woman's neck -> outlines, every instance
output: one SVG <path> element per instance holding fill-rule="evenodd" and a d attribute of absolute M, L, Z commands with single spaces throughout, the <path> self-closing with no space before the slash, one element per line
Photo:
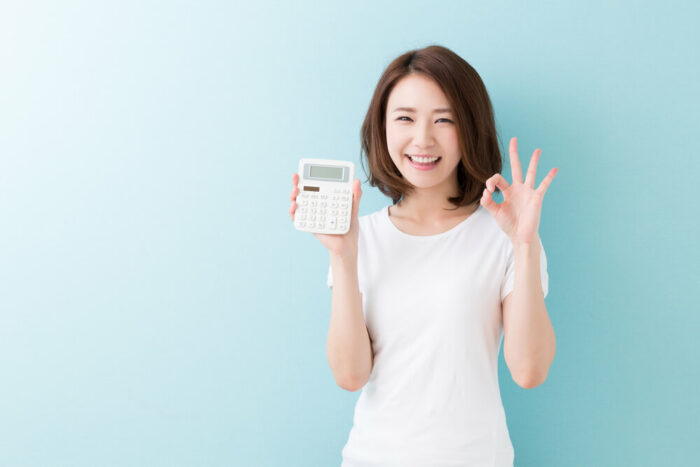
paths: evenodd
<path fill-rule="evenodd" d="M 402 200 L 393 207 L 392 211 L 400 216 L 408 218 L 417 223 L 435 223 L 447 219 L 462 216 L 467 212 L 472 212 L 472 208 L 467 206 L 460 207 L 455 210 L 455 205 L 448 201 L 449 197 L 457 196 L 458 190 L 456 179 L 451 183 L 444 183 L 439 186 L 424 188 L 415 187 L 408 196 L 404 196 Z"/>

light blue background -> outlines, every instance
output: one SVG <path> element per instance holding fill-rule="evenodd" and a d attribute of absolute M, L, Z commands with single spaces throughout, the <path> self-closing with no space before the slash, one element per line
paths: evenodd
<path fill-rule="evenodd" d="M 509 137 L 518 136 L 525 168 L 534 148 L 542 148 L 537 185 L 552 166 L 560 169 L 545 197 L 540 229 L 550 277 L 547 305 L 557 338 L 557 354 L 545 384 L 528 391 L 511 380 L 500 352 L 500 383 L 517 466 L 635 466 L 688 465 L 696 461 L 700 345 L 697 181 L 700 168 L 697 138 L 700 121 L 698 5 L 693 2 L 430 2 L 46 2 L 13 2 L 0 6 L 0 466 L 225 465 L 246 466 L 338 466 L 358 395 L 336 387 L 324 354 L 332 293 L 326 286 L 328 251 L 311 235 L 295 231 L 288 214 L 291 176 L 302 156 L 353 160 L 359 165 L 359 130 L 377 79 L 391 60 L 405 51 L 435 43 L 451 48 L 478 69 L 491 95 L 505 158 L 504 177 L 512 181 L 506 150 Z M 391 203 L 379 191 L 363 183 L 362 216 Z"/>

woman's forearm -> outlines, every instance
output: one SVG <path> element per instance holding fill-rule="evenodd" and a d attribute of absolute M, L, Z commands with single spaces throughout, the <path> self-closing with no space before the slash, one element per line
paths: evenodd
<path fill-rule="evenodd" d="M 359 290 L 359 286 L 357 266 L 357 255 L 350 255 L 344 256 L 331 253 L 330 258 L 333 279 L 332 292 L 332 307 L 326 351 L 329 364 L 338 385 L 349 391 L 356 391 L 365 385 L 369 378 L 372 369 L 373 359 L 371 344 L 362 309 L 362 295 Z"/>

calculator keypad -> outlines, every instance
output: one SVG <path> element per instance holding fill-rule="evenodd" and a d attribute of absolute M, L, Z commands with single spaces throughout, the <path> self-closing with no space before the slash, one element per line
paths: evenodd
<path fill-rule="evenodd" d="M 321 230 L 328 233 L 339 233 L 347 231 L 350 221 L 352 194 L 350 188 L 335 188 L 322 193 L 302 191 L 298 194 L 296 202 L 298 206 L 295 215 L 295 223 L 298 228 L 306 229 Z"/>

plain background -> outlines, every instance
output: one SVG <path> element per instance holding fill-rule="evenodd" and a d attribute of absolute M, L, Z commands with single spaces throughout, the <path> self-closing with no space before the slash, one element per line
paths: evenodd
<path fill-rule="evenodd" d="M 501 353 L 498 372 L 517 466 L 635 466 L 688 465 L 696 461 L 700 409 L 695 396 L 699 382 L 698 235 L 700 224 L 697 203 L 700 58 L 696 2 L 582 2 L 142 2 L 4 2 L 0 8 L 0 466 L 200 466 L 338 466 L 359 394 L 337 387 L 324 355 L 332 293 L 325 285 L 329 254 L 313 236 L 295 230 L 288 215 L 291 176 L 302 157 L 337 158 L 359 163 L 359 130 L 379 75 L 394 57 L 408 50 L 436 43 L 452 49 L 475 67 L 487 85 L 494 107 L 505 162 L 503 176 L 512 181 L 506 143 L 517 135 L 524 168 L 536 147 L 542 148 L 536 185 L 553 166 L 560 169 L 545 197 L 539 231 L 548 256 L 549 292 L 546 302 L 557 337 L 557 353 L 546 383 L 532 390 L 521 389 L 511 379 Z M 362 216 L 391 203 L 378 190 L 363 183 Z"/>

